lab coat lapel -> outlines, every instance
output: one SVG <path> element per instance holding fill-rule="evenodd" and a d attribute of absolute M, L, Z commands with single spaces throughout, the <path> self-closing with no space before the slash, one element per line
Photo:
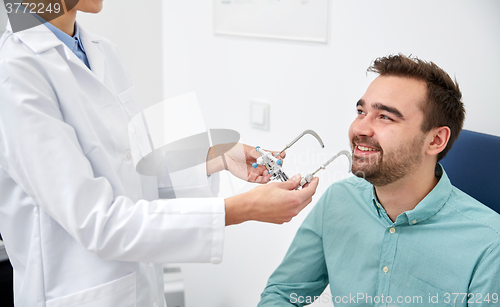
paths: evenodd
<path fill-rule="evenodd" d="M 50 49 L 60 47 L 59 51 L 63 57 L 64 56 L 67 61 L 71 62 L 96 77 L 100 82 L 104 84 L 105 60 L 104 55 L 99 46 L 99 38 L 92 35 L 80 27 L 81 37 L 90 66 L 92 71 L 89 71 L 82 61 L 68 49 L 64 49 L 64 43 L 57 38 L 45 25 L 42 24 L 35 27 L 14 33 L 12 34 L 17 37 L 36 53 L 41 53 Z M 10 23 L 8 23 L 6 30 L 12 32 L 12 29 Z"/>
<path fill-rule="evenodd" d="M 19 39 L 35 53 L 41 53 L 50 49 L 51 49 L 64 44 L 44 25 L 42 24 L 35 27 L 25 30 L 11 34 Z M 6 28 L 6 32 L 12 32 L 12 29 L 10 23 L 8 23 Z"/>
<path fill-rule="evenodd" d="M 100 38 L 95 36 L 90 33 L 86 31 L 79 25 L 80 35 L 81 39 L 92 71 L 99 80 L 100 82 L 104 84 L 105 70 L 105 55 L 104 55 L 100 45 Z"/>

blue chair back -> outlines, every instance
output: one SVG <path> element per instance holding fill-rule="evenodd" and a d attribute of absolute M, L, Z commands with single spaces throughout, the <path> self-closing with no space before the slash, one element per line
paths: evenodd
<path fill-rule="evenodd" d="M 467 130 L 462 131 L 452 148 L 445 157 L 440 162 L 443 166 L 452 184 L 458 188 L 499 213 L 500 213 L 500 137 Z"/>

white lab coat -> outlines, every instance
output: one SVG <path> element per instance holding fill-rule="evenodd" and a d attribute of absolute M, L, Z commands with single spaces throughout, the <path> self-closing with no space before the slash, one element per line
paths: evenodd
<path fill-rule="evenodd" d="M 14 271 L 15 306 L 79 307 L 164 306 L 162 262 L 221 262 L 225 214 L 223 200 L 218 198 L 153 199 L 158 196 L 157 178 L 138 176 L 131 159 L 127 128 L 130 118 L 138 112 L 133 88 L 115 46 L 105 39 L 81 29 L 81 37 L 92 71 L 87 68 L 48 28 L 40 26 L 12 34 L 10 26 L 0 40 L 0 228 Z M 186 184 L 175 189 L 199 191 L 208 190 L 205 164 L 186 170 Z"/>

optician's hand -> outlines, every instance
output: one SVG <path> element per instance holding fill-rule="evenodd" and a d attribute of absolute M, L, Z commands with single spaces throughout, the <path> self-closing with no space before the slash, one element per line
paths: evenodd
<path fill-rule="evenodd" d="M 312 197 L 315 193 L 319 181 L 316 176 L 310 183 L 306 185 L 300 190 L 293 190 L 300 184 L 300 175 L 296 175 L 286 182 L 275 182 L 265 185 L 259 186 L 247 192 L 225 199 L 226 219 L 226 226 L 240 223 L 250 220 L 280 224 L 288 222 L 294 217 L 308 204 L 312 201 Z"/>
<path fill-rule="evenodd" d="M 266 183 L 270 181 L 271 176 L 267 171 L 264 165 L 253 169 L 252 165 L 260 155 L 255 149 L 256 148 L 240 143 L 227 143 L 213 146 L 209 151 L 207 157 L 207 175 L 223 170 L 228 170 L 235 176 L 246 181 L 254 183 Z M 280 158 L 284 159 L 286 155 L 283 151 Z"/>

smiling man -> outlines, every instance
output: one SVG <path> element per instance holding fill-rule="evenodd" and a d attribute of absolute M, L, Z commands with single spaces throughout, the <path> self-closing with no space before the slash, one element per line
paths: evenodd
<path fill-rule="evenodd" d="M 498 304 L 500 291 L 500 216 L 493 211 L 451 185 L 446 173 L 438 162 L 449 150 L 461 131 L 465 113 L 458 85 L 434 63 L 399 55 L 377 58 L 368 70 L 379 74 L 356 105 L 357 115 L 350 127 L 349 133 L 353 154 L 352 172 L 357 176 L 333 184 L 322 197 L 301 226 L 284 260 L 270 278 L 259 306 L 304 306 L 316 300 L 342 306 L 465 306 L 472 301 L 485 306 Z M 332 296 L 321 294 L 329 283 Z"/>

